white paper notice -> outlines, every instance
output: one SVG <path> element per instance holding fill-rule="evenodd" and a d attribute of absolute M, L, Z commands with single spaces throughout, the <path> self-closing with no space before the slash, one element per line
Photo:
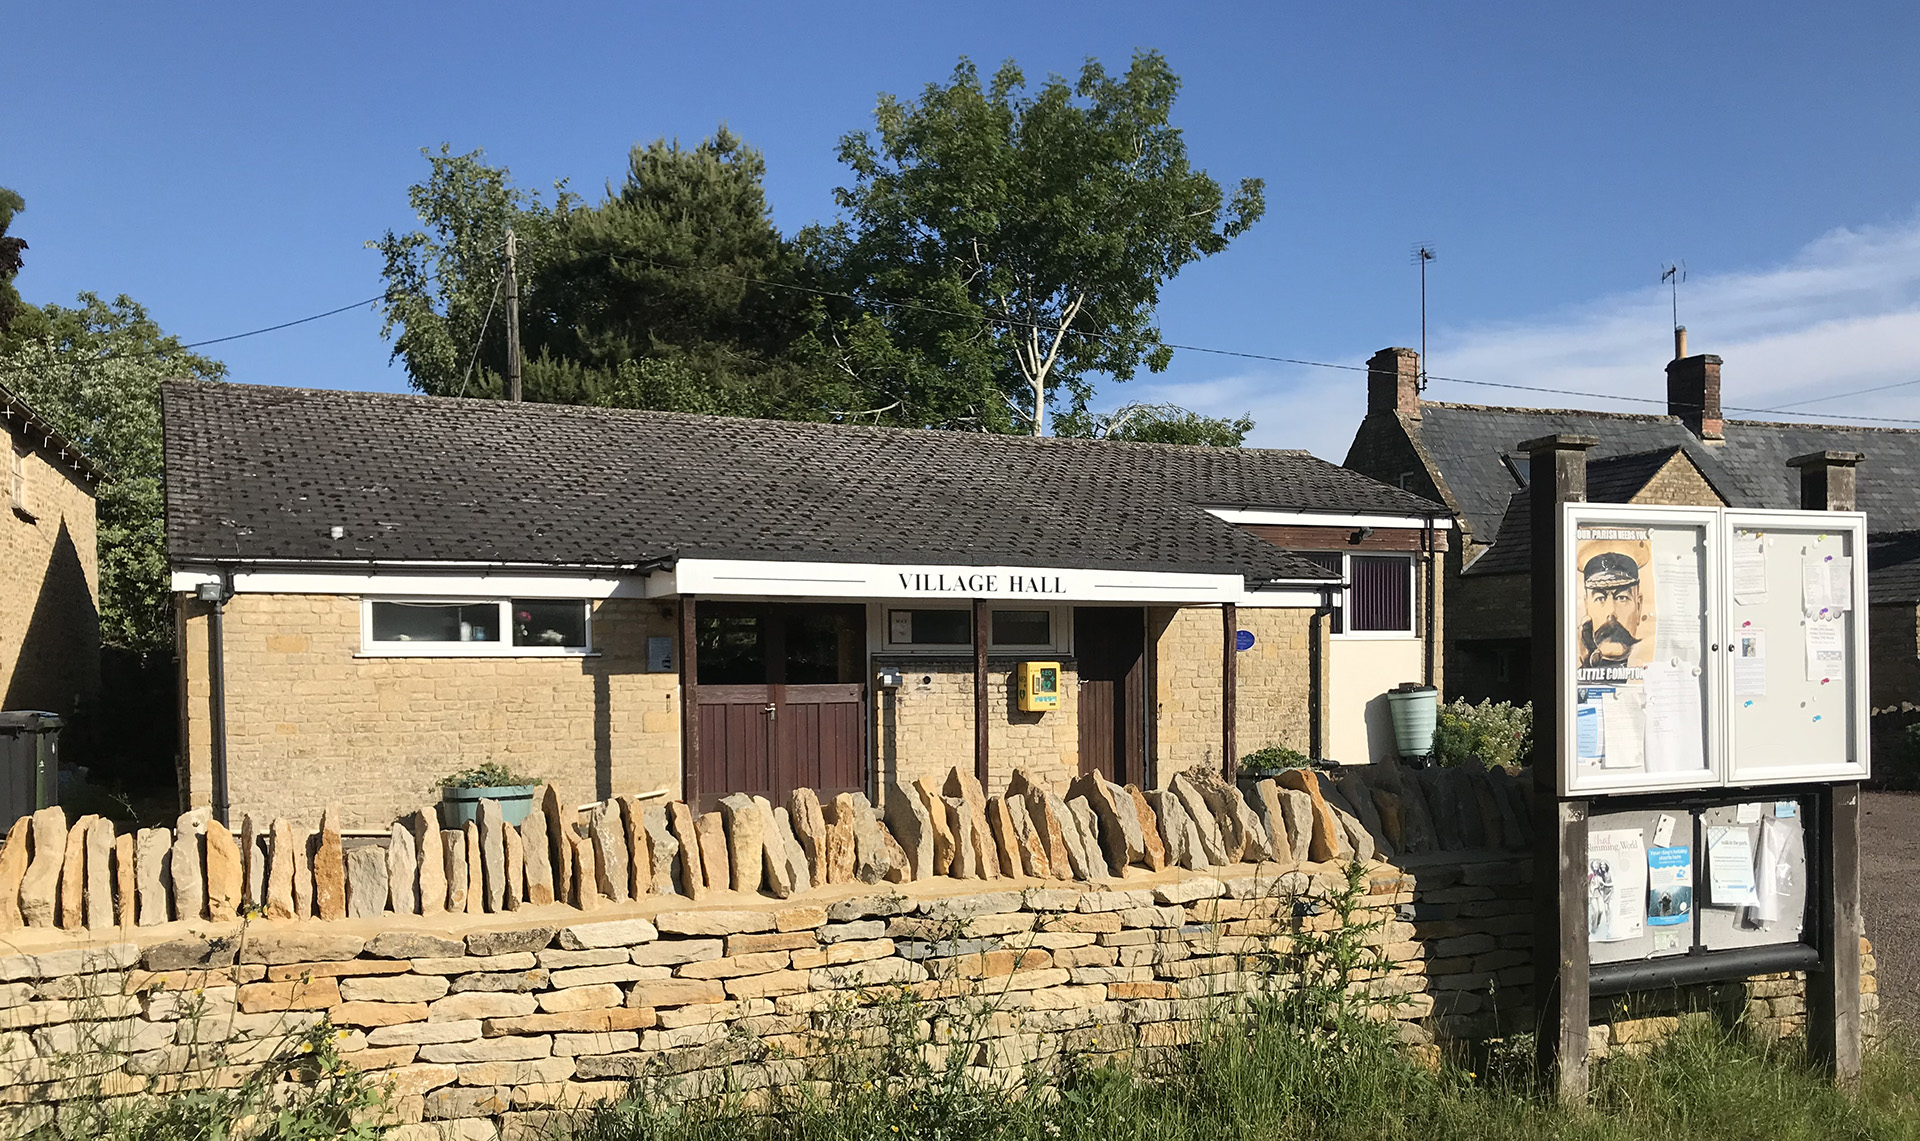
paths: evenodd
<path fill-rule="evenodd" d="M 1761 821 L 1760 842 L 1756 889 L 1758 918 L 1765 925 L 1781 919 L 1784 902 L 1791 888 L 1792 861 L 1788 858 L 1791 828 L 1785 821 L 1775 817 L 1768 817 Z"/>
<path fill-rule="evenodd" d="M 1826 558 L 1816 553 L 1805 555 L 1802 562 L 1802 598 L 1804 612 L 1811 617 L 1830 612 L 1833 604 L 1830 585 L 1830 577 Z"/>
<path fill-rule="evenodd" d="M 1647 859 L 1642 832 L 1638 829 L 1595 831 L 1588 836 L 1589 942 L 1615 942 L 1639 937 L 1644 933 L 1647 892 Z"/>
<path fill-rule="evenodd" d="M 1757 904 L 1754 880 L 1754 854 L 1751 836 L 1746 826 L 1708 828 L 1708 845 L 1709 894 L 1713 905 L 1725 907 L 1753 906 Z"/>
<path fill-rule="evenodd" d="M 1661 665 L 1648 666 L 1645 675 L 1645 768 L 1648 773 L 1694 771 L 1704 768 L 1702 706 L 1699 680 L 1690 668 Z"/>
<path fill-rule="evenodd" d="M 1852 557 L 1843 555 L 1831 556 L 1827 562 L 1830 605 L 1835 613 L 1844 613 L 1853 607 L 1852 589 Z"/>
<path fill-rule="evenodd" d="M 1702 614 L 1697 564 L 1692 559 L 1656 557 L 1654 561 L 1655 595 L 1657 607 L 1654 656 L 1660 663 L 1676 661 L 1690 666 L 1700 661 L 1700 630 Z"/>
<path fill-rule="evenodd" d="M 1764 603 L 1767 598 L 1767 574 L 1763 536 L 1756 533 L 1740 533 L 1735 536 L 1731 564 L 1732 583 L 1735 600 L 1744 605 Z"/>
<path fill-rule="evenodd" d="M 1808 681 L 1819 681 L 1842 677 L 1845 672 L 1845 656 L 1844 625 L 1841 619 L 1809 619 L 1804 624 L 1806 647 L 1806 677 Z"/>
<path fill-rule="evenodd" d="M 1638 687 L 1622 687 L 1601 702 L 1605 748 L 1603 768 L 1610 770 L 1618 769 L 1643 770 L 1645 763 L 1644 745 L 1645 735 L 1645 692 Z"/>
<path fill-rule="evenodd" d="M 1733 664 L 1734 696 L 1740 698 L 1765 697 L 1767 690 L 1767 677 L 1766 640 L 1764 631 L 1748 627 L 1735 637 Z"/>

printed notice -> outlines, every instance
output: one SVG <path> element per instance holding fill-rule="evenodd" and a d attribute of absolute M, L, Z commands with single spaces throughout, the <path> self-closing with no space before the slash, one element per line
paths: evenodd
<path fill-rule="evenodd" d="M 1740 698 L 1763 697 L 1767 693 L 1766 656 L 1766 638 L 1763 630 L 1749 628 L 1740 632 L 1735 639 L 1732 674 L 1735 696 Z"/>
<path fill-rule="evenodd" d="M 1708 829 L 1708 863 L 1710 900 L 1715 906 L 1732 907 L 1753 906 L 1757 904 L 1754 879 L 1754 854 L 1751 833 L 1746 826 L 1717 826 Z"/>
<path fill-rule="evenodd" d="M 1645 765 L 1645 690 L 1637 687 L 1619 689 L 1600 703 L 1604 741 L 1603 768 L 1641 770 Z"/>
<path fill-rule="evenodd" d="M 1852 557 L 1843 555 L 1836 555 L 1827 559 L 1828 577 L 1828 588 L 1830 605 L 1835 613 L 1844 613 L 1853 607 L 1852 587 Z"/>
<path fill-rule="evenodd" d="M 1834 605 L 1828 559 L 1816 553 L 1805 555 L 1802 562 L 1802 599 L 1804 612 L 1810 617 L 1823 615 L 1831 612 Z"/>
<path fill-rule="evenodd" d="M 1696 563 L 1692 559 L 1676 557 L 1670 560 L 1663 558 L 1655 561 L 1655 592 L 1660 601 L 1660 620 L 1656 628 L 1654 657 L 1658 662 L 1692 664 L 1700 661 L 1700 628 L 1702 612 L 1700 602 L 1700 582 Z"/>
<path fill-rule="evenodd" d="M 1805 621 L 1806 659 L 1806 677 L 1810 682 L 1842 677 L 1845 671 L 1844 621 L 1837 619 L 1809 619 Z"/>
<path fill-rule="evenodd" d="M 1649 873 L 1647 915 L 1647 923 L 1652 926 L 1673 926 L 1686 923 L 1691 915 L 1693 891 L 1690 849 L 1684 846 L 1652 847 L 1647 854 Z"/>
<path fill-rule="evenodd" d="M 1644 933 L 1645 905 L 1648 867 L 1643 835 L 1639 829 L 1599 830 L 1590 834 L 1588 844 L 1589 942 L 1616 942 L 1639 937 Z"/>
<path fill-rule="evenodd" d="M 1790 845 L 1793 835 L 1792 827 L 1778 817 L 1769 817 L 1761 821 L 1760 844 L 1756 889 L 1758 920 L 1765 925 L 1781 920 L 1785 902 L 1792 888 L 1792 861 L 1790 857 Z"/>
<path fill-rule="evenodd" d="M 1646 672 L 1644 717 L 1645 767 L 1648 773 L 1694 771 L 1705 767 L 1701 694 L 1699 680 L 1689 668 L 1664 666 L 1649 666 Z"/>
<path fill-rule="evenodd" d="M 1735 536 L 1731 562 L 1731 572 L 1733 591 L 1736 602 L 1745 605 L 1754 605 L 1767 601 L 1767 571 L 1765 559 L 1764 538 L 1761 534 L 1741 532 Z"/>
<path fill-rule="evenodd" d="M 1601 763 L 1605 756 L 1605 744 L 1602 725 L 1602 714 L 1598 699 L 1590 701 L 1584 701 L 1576 707 L 1575 718 L 1578 760 L 1588 763 Z"/>

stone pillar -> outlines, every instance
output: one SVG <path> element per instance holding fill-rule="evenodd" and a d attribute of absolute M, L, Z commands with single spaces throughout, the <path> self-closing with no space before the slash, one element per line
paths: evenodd
<path fill-rule="evenodd" d="M 1864 458 L 1863 453 L 1843 451 L 1819 451 L 1791 457 L 1787 464 L 1798 471 L 1800 487 L 1800 509 L 1806 510 L 1850 512 L 1856 510 L 1856 467 Z"/>
<path fill-rule="evenodd" d="M 1519 446 L 1530 455 L 1530 505 L 1534 739 L 1534 887 L 1535 897 L 1533 1001 L 1535 1005 L 1539 1070 L 1563 1103 L 1583 1104 L 1588 1088 L 1589 965 L 1585 908 L 1587 801 L 1561 799 L 1558 777 L 1565 739 L 1574 729 L 1559 716 L 1563 666 L 1570 656 L 1557 607 L 1562 504 L 1586 499 L 1586 451 L 1599 442 L 1592 436 L 1560 434 L 1530 439 Z"/>

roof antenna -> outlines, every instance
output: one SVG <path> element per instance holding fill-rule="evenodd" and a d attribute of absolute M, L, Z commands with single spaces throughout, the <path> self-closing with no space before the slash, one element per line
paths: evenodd
<path fill-rule="evenodd" d="M 1686 329 L 1678 322 L 1677 307 L 1677 286 L 1686 280 L 1687 272 L 1684 261 L 1668 262 L 1663 268 L 1661 282 L 1669 285 L 1671 302 L 1675 347 L 1675 360 L 1687 357 L 1687 346 Z"/>
<path fill-rule="evenodd" d="M 1420 368 L 1417 380 L 1417 390 L 1423 393 L 1427 385 L 1427 295 L 1426 272 L 1427 263 L 1437 258 L 1437 250 L 1432 242 L 1422 242 L 1415 245 L 1410 254 L 1410 261 L 1419 266 L 1421 282 L 1421 331 Z"/>

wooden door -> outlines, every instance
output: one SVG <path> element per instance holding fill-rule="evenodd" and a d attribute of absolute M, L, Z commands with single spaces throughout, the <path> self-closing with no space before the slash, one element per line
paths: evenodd
<path fill-rule="evenodd" d="M 1081 774 L 1096 772 L 1117 783 L 1141 783 L 1145 778 L 1145 613 L 1141 607 L 1081 607 L 1074 611 L 1074 647 L 1078 670 L 1078 731 Z"/>
<path fill-rule="evenodd" d="M 701 810 L 707 810 L 731 793 L 759 794 L 780 805 L 796 787 L 814 788 L 824 799 L 840 792 L 865 791 L 866 753 L 864 607 L 802 604 L 709 604 L 702 605 L 696 623 L 700 643 L 698 703 L 700 720 Z"/>

